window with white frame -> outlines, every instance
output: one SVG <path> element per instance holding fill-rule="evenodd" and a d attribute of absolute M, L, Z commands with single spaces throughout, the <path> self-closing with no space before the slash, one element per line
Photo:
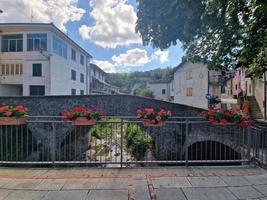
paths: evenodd
<path fill-rule="evenodd" d="M 35 51 L 42 50 L 46 51 L 47 49 L 47 34 L 43 33 L 29 33 L 31 34 L 27 34 L 27 50 L 30 51 Z"/>
<path fill-rule="evenodd" d="M 66 60 L 67 58 L 67 45 L 61 40 L 56 37 L 53 37 L 53 52 L 58 55 L 65 58 Z"/>
<path fill-rule="evenodd" d="M 10 35 L 3 35 L 2 38 L 2 52 L 22 52 L 23 50 L 23 35 L 21 34 L 14 34 Z"/>

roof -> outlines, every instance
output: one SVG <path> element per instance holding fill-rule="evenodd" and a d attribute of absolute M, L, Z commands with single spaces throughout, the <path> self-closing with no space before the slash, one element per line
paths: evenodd
<path fill-rule="evenodd" d="M 183 59 L 181 63 L 173 69 L 173 74 L 184 65 L 187 61 L 188 60 Z"/>
<path fill-rule="evenodd" d="M 67 35 L 63 32 L 56 26 L 52 23 L 0 23 L 0 34 L 2 29 L 7 28 L 9 30 L 13 28 L 15 31 L 16 29 L 14 28 L 21 26 L 24 28 L 28 27 L 31 28 L 37 27 L 40 28 L 40 27 L 49 28 L 55 33 L 60 35 L 66 40 L 67 40 L 75 46 L 81 51 L 85 54 L 88 56 L 86 57 L 92 58 L 92 55 L 91 55 L 84 49 Z"/>
<path fill-rule="evenodd" d="M 98 66 L 96 64 L 90 63 L 90 67 L 99 71 L 100 71 L 106 75 L 108 74 Z"/>
<path fill-rule="evenodd" d="M 158 84 L 169 83 L 172 81 L 170 80 L 154 80 L 152 81 L 147 82 L 150 84 Z"/>

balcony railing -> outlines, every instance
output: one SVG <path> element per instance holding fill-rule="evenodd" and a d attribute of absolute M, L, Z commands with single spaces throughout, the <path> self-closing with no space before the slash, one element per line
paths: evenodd
<path fill-rule="evenodd" d="M 20 165 L 24 164 L 31 165 L 73 165 L 78 166 L 82 165 L 107 167 L 112 166 L 118 167 L 152 165 L 194 165 L 198 164 L 202 165 L 207 164 L 239 164 L 252 161 L 256 161 L 266 167 L 267 131 L 256 127 L 245 129 L 237 126 L 229 125 L 224 126 L 220 125 L 214 126 L 198 118 L 173 118 L 168 121 L 166 126 L 158 127 L 145 127 L 141 121 L 131 117 L 120 117 L 112 117 L 105 121 L 100 121 L 94 126 L 76 126 L 64 122 L 58 117 L 30 117 L 26 125 L 14 126 L 8 126 L 4 125 L 0 126 L 0 164 L 5 165 Z"/>

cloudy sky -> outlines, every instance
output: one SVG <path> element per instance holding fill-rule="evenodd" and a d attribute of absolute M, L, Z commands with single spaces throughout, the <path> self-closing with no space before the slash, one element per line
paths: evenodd
<path fill-rule="evenodd" d="M 179 45 L 170 47 L 168 50 L 162 51 L 148 47 L 142 46 L 140 36 L 135 33 L 135 24 L 137 19 L 136 14 L 137 8 L 135 0 L 1 0 L 0 8 L 4 11 L 0 16 L 0 23 L 7 22 L 30 22 L 32 17 L 32 22 L 52 22 L 71 37 L 75 41 L 88 51 L 93 57 L 93 62 L 97 64 L 103 69 L 108 72 L 117 72 L 144 71 L 160 67 L 175 66 L 180 63 L 183 52 Z"/>

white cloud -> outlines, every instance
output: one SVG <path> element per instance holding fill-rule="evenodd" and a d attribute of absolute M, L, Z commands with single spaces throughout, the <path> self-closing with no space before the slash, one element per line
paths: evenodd
<path fill-rule="evenodd" d="M 118 46 L 134 44 L 140 44 L 141 40 L 139 36 L 135 31 L 135 26 L 137 18 L 136 14 L 132 5 L 129 5 L 126 0 L 91 0 L 90 3 L 92 10 L 90 14 L 95 22 L 92 26 L 83 25 L 79 28 L 79 32 L 81 36 L 84 40 L 90 40 L 95 43 L 95 44 L 105 48 L 115 48 Z"/>
<path fill-rule="evenodd" d="M 85 10 L 77 7 L 78 0 L 1 0 L 1 8 L 3 12 L 0 16 L 0 23 L 9 22 L 31 22 L 31 16 L 33 16 L 32 22 L 44 22 L 48 23 L 53 22 L 57 26 L 63 31 L 66 32 L 66 28 L 65 26 L 67 22 L 72 21 L 79 21 L 85 12 Z"/>
<path fill-rule="evenodd" d="M 169 51 L 170 50 L 160 51 L 162 50 L 158 50 L 152 54 L 151 58 L 154 60 L 158 60 L 162 63 L 166 63 L 168 61 Z"/>
<path fill-rule="evenodd" d="M 108 61 L 98 60 L 94 60 L 93 62 L 102 69 L 106 72 L 108 73 L 112 73 L 116 72 L 115 65 Z"/>
<path fill-rule="evenodd" d="M 123 53 L 117 56 L 115 54 L 112 58 L 112 59 L 115 63 L 116 66 L 133 67 L 142 66 L 150 62 L 150 61 L 147 55 L 147 51 L 143 49 L 138 48 L 134 48 L 136 49 L 132 49 L 125 52 L 127 53 Z"/>

